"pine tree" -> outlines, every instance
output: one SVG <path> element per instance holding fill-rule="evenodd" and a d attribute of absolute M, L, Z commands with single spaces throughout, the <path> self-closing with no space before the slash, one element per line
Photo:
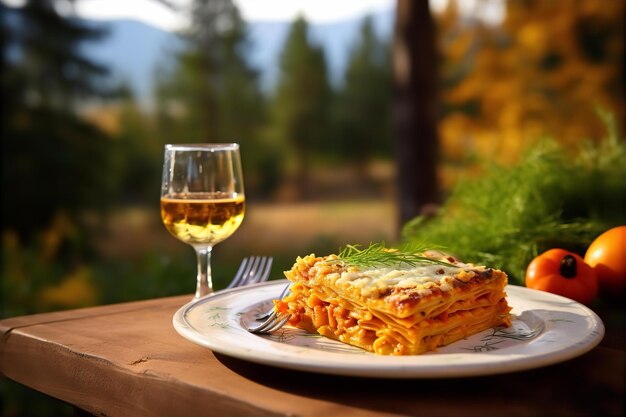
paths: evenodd
<path fill-rule="evenodd" d="M 242 158 L 245 169 L 254 170 L 261 145 L 258 140 L 260 128 L 265 116 L 263 97 L 258 86 L 258 73 L 247 63 L 245 54 L 248 47 L 246 28 L 237 8 L 231 0 L 216 0 L 208 1 L 196 0 L 191 5 L 191 26 L 181 34 L 186 44 L 184 50 L 178 54 L 176 65 L 172 70 L 161 69 L 158 75 L 157 94 L 157 110 L 159 115 L 161 136 L 168 142 L 239 142 L 242 146 Z"/>
<path fill-rule="evenodd" d="M 102 207 L 113 187 L 106 135 L 76 114 L 79 105 L 90 99 L 101 98 L 109 93 L 101 79 L 107 74 L 107 68 L 85 57 L 81 49 L 85 42 L 98 40 L 106 35 L 106 31 L 60 15 L 56 9 L 54 0 L 30 0 L 20 9 L 3 9 L 3 30 L 2 117 L 2 189 L 10 191 L 10 198 L 3 198 L 2 205 L 3 228 L 15 231 L 25 240 L 31 239 L 41 228 L 48 227 L 55 214 L 62 211 L 71 215 L 87 207 Z"/>
<path fill-rule="evenodd" d="M 306 194 L 312 153 L 319 144 L 323 143 L 324 136 L 329 134 L 328 125 L 328 109 L 330 93 L 325 56 L 321 47 L 314 45 L 309 38 L 308 25 L 304 17 L 299 17 L 292 24 L 280 57 L 280 76 L 273 104 L 274 121 L 279 141 L 292 147 L 296 166 L 296 181 L 300 192 Z"/>
<path fill-rule="evenodd" d="M 17 16 L 21 21 L 20 29 L 15 34 L 20 57 L 17 62 L 11 62 L 19 72 L 24 87 L 16 99 L 23 104 L 58 109 L 62 111 L 70 111 L 83 100 L 109 94 L 102 86 L 103 77 L 108 76 L 108 68 L 87 58 L 80 50 L 84 43 L 98 41 L 108 34 L 105 29 L 89 25 L 76 19 L 71 19 L 61 16 L 55 9 L 56 0 L 28 0 Z"/>
<path fill-rule="evenodd" d="M 337 144 L 342 153 L 343 158 L 355 161 L 361 168 L 365 168 L 365 164 L 376 154 L 392 155 L 393 145 L 390 120 L 391 100 L 391 67 L 389 45 L 376 37 L 371 18 L 367 17 L 363 20 L 360 31 L 360 37 L 350 54 L 343 87 L 338 95 L 337 104 L 337 115 L 338 131 Z"/>

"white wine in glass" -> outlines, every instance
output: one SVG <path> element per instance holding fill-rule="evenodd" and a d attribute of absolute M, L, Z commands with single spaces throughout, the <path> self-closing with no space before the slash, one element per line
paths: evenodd
<path fill-rule="evenodd" d="M 192 246 L 196 251 L 198 267 L 196 299 L 213 293 L 211 271 L 211 252 L 214 245 L 230 237 L 238 228 L 244 219 L 245 201 L 242 171 L 238 144 L 230 144 L 204 144 L 166 145 L 165 150 L 160 204 L 162 220 L 166 228 L 174 237 Z"/>

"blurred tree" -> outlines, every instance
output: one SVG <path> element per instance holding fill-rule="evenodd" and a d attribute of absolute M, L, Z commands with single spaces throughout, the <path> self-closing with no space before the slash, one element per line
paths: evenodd
<path fill-rule="evenodd" d="M 399 221 L 400 225 L 417 215 L 425 213 L 434 204 L 439 202 L 439 184 L 437 176 L 438 152 L 437 114 L 438 108 L 438 73 L 434 19 L 431 14 L 428 2 L 405 0 L 398 0 L 396 10 L 395 34 L 393 48 L 394 80 L 394 130 L 396 141 L 396 158 L 398 166 L 397 179 L 398 189 Z"/>
<path fill-rule="evenodd" d="M 52 0 L 29 0 L 21 9 L 3 9 L 3 31 L 12 35 L 3 37 L 2 53 L 5 66 L 2 73 L 2 127 L 2 186 L 5 193 L 2 200 L 2 216 L 3 228 L 15 231 L 28 241 L 39 230 L 49 225 L 56 212 L 63 211 L 71 215 L 89 206 L 98 207 L 105 203 L 113 185 L 109 171 L 108 142 L 105 134 L 76 115 L 75 110 L 89 98 L 100 97 L 107 93 L 100 81 L 107 72 L 106 68 L 84 57 L 79 49 L 85 42 L 96 41 L 107 35 L 105 31 L 62 16 L 56 11 L 57 2 Z"/>
<path fill-rule="evenodd" d="M 191 6 L 191 27 L 182 34 L 186 44 L 184 50 L 178 54 L 177 64 L 173 69 L 161 68 L 158 73 L 157 98 L 157 112 L 160 122 L 159 132 L 164 142 L 239 142 L 242 146 L 242 158 L 246 171 L 259 164 L 259 160 L 263 154 L 259 140 L 259 130 L 265 118 L 264 101 L 257 82 L 258 74 L 246 61 L 246 26 L 232 0 L 196 1 Z"/>
<path fill-rule="evenodd" d="M 118 190 L 122 201 L 143 204 L 153 204 L 155 196 L 159 196 L 163 153 L 163 144 L 155 133 L 154 122 L 142 110 L 135 99 L 129 86 L 123 86 L 120 92 L 117 106 L 119 113 L 119 125 L 118 130 L 115 134 L 116 157 L 115 164 L 120 177 Z"/>
<path fill-rule="evenodd" d="M 447 161 L 459 165 L 465 170 L 474 163 L 472 156 L 480 156 L 504 163 L 516 162 L 525 147 L 542 137 L 551 136 L 563 143 L 572 145 L 577 141 L 602 137 L 604 127 L 592 109 L 595 104 L 613 112 L 621 122 L 624 118 L 624 21 L 625 1 L 578 0 L 574 2 L 552 1 L 508 1 L 503 4 L 505 8 L 502 22 L 495 23 L 477 19 L 460 19 L 457 1 L 451 1 L 447 10 L 438 18 L 439 50 L 443 58 L 442 78 L 443 84 L 442 102 L 444 111 L 439 128 L 443 153 Z"/>
<path fill-rule="evenodd" d="M 340 148 L 342 159 L 356 161 L 364 173 L 365 164 L 376 154 L 392 156 L 393 144 L 391 129 L 391 102 L 392 96 L 390 51 L 389 44 L 378 39 L 374 31 L 371 18 L 367 17 L 363 21 L 360 30 L 360 36 L 349 57 L 343 87 L 338 93 L 335 104 L 338 134 L 336 141 Z"/>
<path fill-rule="evenodd" d="M 57 10 L 67 5 L 68 1 L 28 0 L 21 8 L 13 9 L 0 4 L 0 23 L 2 27 L 1 119 L 2 131 L 2 265 L 0 281 L 0 317 L 28 314 L 52 309 L 78 307 L 98 303 L 98 292 L 93 283 L 91 269 L 85 266 L 85 260 L 91 255 L 85 229 L 76 226 L 85 209 L 101 210 L 113 194 L 115 174 L 111 172 L 110 141 L 105 133 L 76 114 L 85 101 L 109 95 L 101 80 L 107 72 L 105 67 L 86 58 L 81 52 L 85 43 L 99 41 L 107 32 L 74 19 L 61 16 Z M 65 404 L 42 401 L 45 397 L 0 380 L 1 394 L 0 415 L 71 415 L 72 410 Z"/>
<path fill-rule="evenodd" d="M 308 186 L 311 157 L 317 147 L 322 144 L 325 137 L 329 136 L 328 108 L 330 103 L 331 92 L 328 79 L 325 56 L 322 48 L 313 44 L 309 38 L 307 21 L 302 17 L 298 17 L 292 24 L 280 56 L 280 74 L 272 108 L 273 122 L 278 141 L 291 146 L 295 154 L 296 184 L 300 195 L 306 194 Z"/>

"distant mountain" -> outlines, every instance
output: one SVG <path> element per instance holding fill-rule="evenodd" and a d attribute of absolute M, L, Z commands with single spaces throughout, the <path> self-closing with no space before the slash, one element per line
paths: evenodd
<path fill-rule="evenodd" d="M 141 102 L 148 104 L 151 100 L 155 71 L 158 65 L 171 65 L 174 52 L 183 46 L 182 40 L 175 34 L 135 20 L 119 19 L 121 20 L 95 21 L 84 21 L 90 25 L 106 29 L 109 33 L 104 39 L 93 42 L 85 43 L 83 49 L 86 55 L 95 61 L 110 67 L 112 80 L 116 82 L 124 82 L 129 85 Z"/>
<path fill-rule="evenodd" d="M 178 35 L 135 20 L 111 20 L 107 21 L 86 21 L 91 25 L 108 28 L 109 34 L 105 39 L 85 45 L 85 53 L 91 58 L 111 68 L 113 80 L 126 82 L 133 90 L 142 103 L 149 104 L 151 100 L 155 70 L 158 65 L 168 66 L 173 63 L 173 53 L 183 45 Z M 248 24 L 250 45 L 247 51 L 250 64 L 260 72 L 260 81 L 263 89 L 268 92 L 274 86 L 279 74 L 278 60 L 291 23 L 286 21 L 275 22 L 253 22 Z M 325 49 L 331 81 L 337 86 L 341 81 L 350 49 L 357 39 L 363 16 L 334 23 L 310 25 L 311 39 Z M 384 37 L 391 36 L 393 24 L 393 10 L 384 10 L 372 15 L 374 26 L 379 36 Z"/>

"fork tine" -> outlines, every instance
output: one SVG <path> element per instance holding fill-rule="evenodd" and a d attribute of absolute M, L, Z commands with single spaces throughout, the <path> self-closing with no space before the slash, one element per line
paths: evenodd
<path fill-rule="evenodd" d="M 255 272 L 253 276 L 251 276 L 248 283 L 255 283 L 262 282 L 266 281 L 270 271 L 272 263 L 272 257 L 267 258 L 266 256 L 262 257 L 258 268 Z"/>
<path fill-rule="evenodd" d="M 243 258 L 243 259 L 234 277 L 226 288 L 233 288 L 255 283 L 264 282 L 268 280 L 273 261 L 272 257 L 251 256 Z"/>
<path fill-rule="evenodd" d="M 242 285 L 254 284 L 256 277 L 259 273 L 259 269 L 264 267 L 262 266 L 265 265 L 265 258 L 264 256 L 255 258 L 254 267 L 249 269 L 250 270 L 246 276 L 244 280 Z"/>
<path fill-rule="evenodd" d="M 244 286 L 245 285 L 255 283 L 260 270 L 264 268 L 266 257 L 262 256 L 264 257 L 256 257 L 255 262 L 248 275 L 245 280 Z"/>
<path fill-rule="evenodd" d="M 254 273 L 254 271 L 256 268 L 256 264 L 258 264 L 258 256 L 251 256 L 248 265 L 242 276 L 239 286 L 246 285 L 249 279 L 249 276 Z"/>
<path fill-rule="evenodd" d="M 255 255 L 251 257 L 245 258 L 245 266 L 243 260 L 241 266 L 240 264 L 240 269 L 241 273 L 238 272 L 235 278 L 231 282 L 227 288 L 231 288 L 241 286 L 246 284 L 249 275 L 252 269 L 257 258 Z"/>
<path fill-rule="evenodd" d="M 285 325 L 288 321 L 290 318 L 290 316 L 284 316 L 280 318 L 276 320 L 275 319 L 274 325 L 264 331 L 266 333 L 270 333 L 275 331 L 279 329 Z"/>
<path fill-rule="evenodd" d="M 261 333 L 274 324 L 278 316 L 276 312 L 277 311 L 273 311 L 264 322 L 255 327 L 248 328 L 251 333 Z"/>
<path fill-rule="evenodd" d="M 290 316 L 281 316 L 274 311 L 267 320 L 258 326 L 253 328 L 248 329 L 250 332 L 256 334 L 268 334 L 280 328 L 289 320 Z"/>
<path fill-rule="evenodd" d="M 256 321 L 265 321 L 269 319 L 272 314 L 275 314 L 275 312 L 272 307 L 272 309 L 262 316 L 256 318 Z M 278 297 L 278 299 L 283 299 L 289 292 L 291 285 L 292 284 L 287 284 Z"/>
<path fill-rule="evenodd" d="M 248 263 L 249 259 L 250 258 L 244 257 L 233 279 L 226 288 L 231 288 L 235 287 L 239 285 L 244 275 L 244 271 Z"/>
<path fill-rule="evenodd" d="M 243 286 L 249 283 L 251 278 L 255 275 L 262 257 L 256 256 L 255 256 L 252 264 L 250 268 L 245 277 Z"/>
<path fill-rule="evenodd" d="M 265 268 L 258 276 L 256 282 L 264 282 L 268 280 L 271 270 L 273 261 L 273 257 L 269 257 L 268 256 L 267 261 Z"/>

